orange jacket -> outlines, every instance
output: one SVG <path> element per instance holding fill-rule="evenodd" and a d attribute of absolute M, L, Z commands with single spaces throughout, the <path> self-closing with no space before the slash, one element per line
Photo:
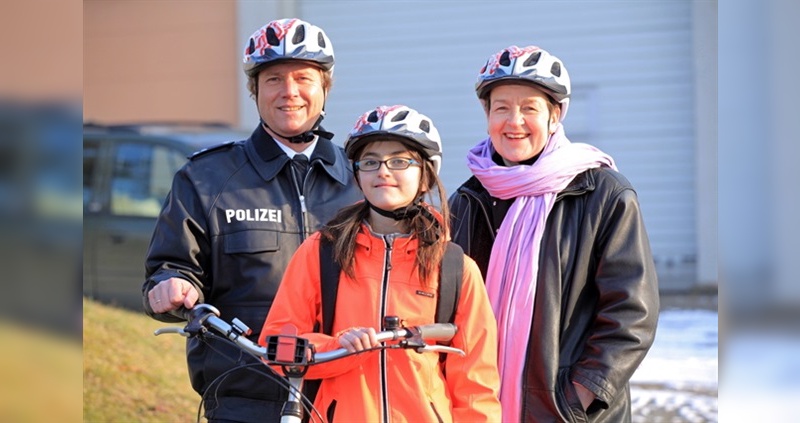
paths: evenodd
<path fill-rule="evenodd" d="M 461 295 L 455 319 L 458 331 L 451 345 L 466 351 L 466 357 L 448 353 L 443 370 L 437 353 L 418 353 L 408 348 L 368 352 L 310 367 L 306 379 L 323 379 L 314 405 L 327 422 L 501 422 L 501 409 L 498 398 L 499 378 L 496 364 L 497 356 L 496 324 L 479 270 L 473 260 L 465 255 Z M 373 327 L 380 331 L 383 316 L 396 315 L 408 326 L 434 323 L 437 287 L 424 288 L 420 282 L 415 261 L 417 238 L 397 237 L 389 250 L 383 237 L 372 234 L 363 224 L 356 242 L 355 281 L 341 272 L 332 332 L 338 334 L 353 327 Z M 309 339 L 320 353 L 341 348 L 336 337 L 312 332 L 315 323 L 321 320 L 319 232 L 302 244 L 290 261 L 259 339 L 262 346 L 267 335 L 279 334 L 284 325 L 290 323 L 297 327 L 299 336 Z"/>

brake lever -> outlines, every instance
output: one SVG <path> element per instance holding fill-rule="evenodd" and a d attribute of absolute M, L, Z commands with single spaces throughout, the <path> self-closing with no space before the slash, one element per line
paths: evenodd
<path fill-rule="evenodd" d="M 177 334 L 185 337 L 189 337 L 190 335 L 184 328 L 178 327 L 162 327 L 164 328 L 159 328 L 154 331 L 154 335 L 157 336 L 163 334 Z"/>
<path fill-rule="evenodd" d="M 163 334 L 177 334 L 187 338 L 197 336 L 203 335 L 209 331 L 199 322 L 193 320 L 188 322 L 186 326 L 182 328 L 180 327 L 167 327 L 156 329 L 153 334 L 157 336 Z"/>
<path fill-rule="evenodd" d="M 457 348 L 439 345 L 425 345 L 414 349 L 419 353 L 427 352 L 448 353 L 457 354 L 464 358 L 467 354 L 462 350 Z"/>
<path fill-rule="evenodd" d="M 417 350 L 428 345 L 418 337 L 411 337 L 413 338 L 406 339 L 399 342 L 398 345 L 403 348 L 407 348 Z"/>

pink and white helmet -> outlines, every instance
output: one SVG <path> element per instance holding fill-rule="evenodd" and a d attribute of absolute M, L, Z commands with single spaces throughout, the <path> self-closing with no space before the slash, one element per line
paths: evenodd
<path fill-rule="evenodd" d="M 401 105 L 393 106 L 380 106 L 363 114 L 357 121 L 344 143 L 344 148 L 349 159 L 355 161 L 355 154 L 363 144 L 362 140 L 373 135 L 381 135 L 401 138 L 412 148 L 422 153 L 426 158 L 434 163 L 437 175 L 441 166 L 442 144 L 438 131 L 430 118 L 409 107 Z"/>
<path fill-rule="evenodd" d="M 274 61 L 290 59 L 314 62 L 326 71 L 332 71 L 334 64 L 334 54 L 332 44 L 322 29 L 299 19 L 283 19 L 272 21 L 260 28 L 251 35 L 245 48 L 243 62 L 244 72 L 249 75 L 260 65 Z"/>
<path fill-rule="evenodd" d="M 531 83 L 541 88 L 561 105 L 560 121 L 563 121 L 568 109 L 571 87 L 569 75 L 561 60 L 535 45 L 522 48 L 512 45 L 489 57 L 485 65 L 481 69 L 475 87 L 478 97 L 482 99 L 486 97 L 495 83 L 502 81 L 518 81 L 522 83 Z"/>

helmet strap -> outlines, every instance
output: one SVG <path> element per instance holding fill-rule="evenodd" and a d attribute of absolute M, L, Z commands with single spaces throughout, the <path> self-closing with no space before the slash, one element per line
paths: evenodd
<path fill-rule="evenodd" d="M 294 136 L 286 136 L 276 131 L 272 128 L 261 118 L 260 119 L 261 125 L 287 141 L 295 144 L 304 143 L 308 143 L 314 140 L 315 136 L 319 136 L 331 139 L 334 135 L 326 130 L 319 129 L 319 126 L 324 117 L 324 112 L 322 112 L 310 130 Z"/>
<path fill-rule="evenodd" d="M 366 204 L 373 210 L 379 214 L 386 217 L 391 218 L 397 221 L 409 220 L 420 214 L 424 215 L 433 223 L 435 230 L 432 235 L 433 239 L 422 238 L 423 234 L 419 234 L 423 243 L 427 245 L 432 245 L 442 238 L 442 228 L 440 223 L 436 217 L 430 211 L 427 207 L 422 206 L 422 198 L 420 195 L 411 205 L 390 211 L 381 209 L 375 206 L 365 199 Z"/>
<path fill-rule="evenodd" d="M 373 210 L 385 217 L 391 218 L 397 221 L 400 221 L 410 219 L 427 210 L 423 207 L 420 206 L 423 198 L 419 197 L 410 204 L 410 205 L 390 211 L 382 209 L 374 205 L 365 199 L 366 204 Z"/>

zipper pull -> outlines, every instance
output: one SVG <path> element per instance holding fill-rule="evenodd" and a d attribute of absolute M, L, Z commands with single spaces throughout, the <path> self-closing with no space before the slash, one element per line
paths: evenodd
<path fill-rule="evenodd" d="M 301 220 L 300 224 L 301 234 L 301 242 L 307 238 L 309 234 L 309 230 L 307 224 L 307 208 L 305 199 L 305 195 L 299 194 L 299 198 L 301 206 Z"/>
<path fill-rule="evenodd" d="M 386 266 L 387 270 L 391 270 L 392 268 L 391 253 L 393 248 L 394 234 L 389 234 L 384 236 L 384 240 L 386 245 L 386 255 L 387 259 L 386 262 Z"/>

